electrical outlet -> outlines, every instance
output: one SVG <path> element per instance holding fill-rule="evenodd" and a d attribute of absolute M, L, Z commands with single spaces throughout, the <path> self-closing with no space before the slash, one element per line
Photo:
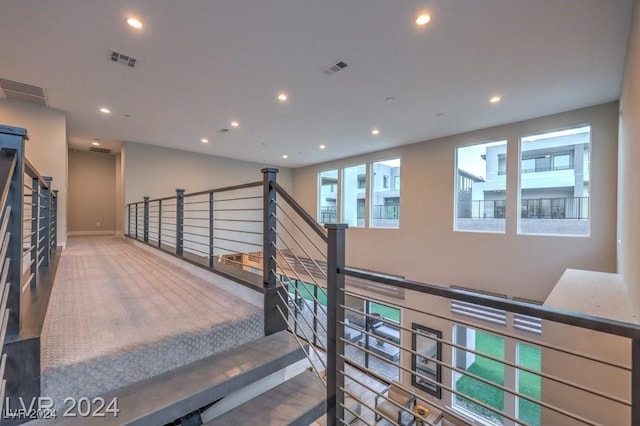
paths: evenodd
<path fill-rule="evenodd" d="M 100 222 L 96 222 L 96 227 L 100 227 L 101 225 L 101 223 Z"/>

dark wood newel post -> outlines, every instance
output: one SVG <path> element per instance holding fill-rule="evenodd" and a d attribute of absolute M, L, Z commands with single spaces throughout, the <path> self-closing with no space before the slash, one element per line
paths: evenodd
<path fill-rule="evenodd" d="M 344 359 L 339 355 L 344 354 L 344 327 L 341 325 L 344 321 L 345 290 L 345 275 L 341 272 L 345 266 L 345 232 L 348 227 L 348 224 L 326 224 L 325 227 L 328 231 L 327 252 L 327 425 L 343 424 L 340 419 L 344 419 L 344 407 L 340 404 L 344 404 L 344 374 Z"/>
<path fill-rule="evenodd" d="M 276 190 L 274 185 L 278 171 L 276 168 L 262 168 L 264 178 L 263 193 L 263 283 L 265 292 L 264 301 L 264 330 L 266 336 L 288 329 L 287 318 L 282 316 L 287 314 L 287 308 L 283 299 L 287 301 L 287 292 L 283 287 L 277 285 L 276 272 L 276 222 Z"/>

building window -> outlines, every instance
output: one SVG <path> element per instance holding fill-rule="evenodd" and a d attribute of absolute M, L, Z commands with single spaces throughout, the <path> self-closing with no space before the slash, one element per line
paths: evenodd
<path fill-rule="evenodd" d="M 348 224 L 351 227 L 365 227 L 365 222 L 366 190 L 366 174 L 367 168 L 365 164 L 344 168 L 342 174 L 342 214 L 341 221 Z"/>
<path fill-rule="evenodd" d="M 399 228 L 400 208 L 400 192 L 399 183 L 401 162 L 399 158 L 376 162 L 372 164 L 371 206 L 371 227 L 378 228 Z M 398 184 L 397 188 L 389 189 L 390 179 L 397 180 Z"/>
<path fill-rule="evenodd" d="M 338 169 L 333 170 L 323 171 L 318 174 L 318 180 L 319 184 L 318 193 L 319 198 L 318 203 L 319 208 L 317 221 L 322 224 L 331 223 L 337 223 L 337 197 L 336 190 L 338 182 Z"/>
<path fill-rule="evenodd" d="M 395 176 L 394 179 L 394 188 L 392 188 L 396 191 L 399 191 L 400 189 L 400 176 Z"/>
<path fill-rule="evenodd" d="M 520 205 L 519 234 L 582 236 L 588 236 L 590 232 L 589 210 L 590 184 L 590 164 L 589 160 L 591 133 L 591 126 L 583 126 L 576 128 L 522 137 L 520 147 Z"/>
<path fill-rule="evenodd" d="M 460 369 L 499 385 L 505 385 L 505 364 L 462 349 L 454 348 L 453 353 L 453 362 L 456 368 Z M 471 328 L 459 325 L 454 325 L 453 330 L 454 339 L 456 344 L 501 360 L 505 358 L 505 338 Z M 453 370 L 453 387 L 459 393 L 470 397 L 500 411 L 504 411 L 504 391 L 487 383 L 483 382 L 459 372 Z M 471 413 L 476 416 L 491 424 L 503 424 L 502 416 L 475 403 L 461 395 L 453 395 L 452 400 L 453 407 L 464 413 Z"/>
<path fill-rule="evenodd" d="M 507 140 L 498 141 L 458 147 L 456 151 L 456 169 L 455 205 L 454 209 L 455 213 L 454 230 L 459 231 L 494 232 L 505 233 L 506 203 L 506 184 L 507 180 L 506 171 Z"/>

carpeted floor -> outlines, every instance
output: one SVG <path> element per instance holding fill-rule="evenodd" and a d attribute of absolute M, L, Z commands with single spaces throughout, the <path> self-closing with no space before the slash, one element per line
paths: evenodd
<path fill-rule="evenodd" d="M 69 239 L 61 258 L 43 331 L 42 358 L 42 395 L 53 397 L 58 408 L 66 397 L 91 397 L 153 376 L 251 341 L 263 336 L 263 318 L 262 309 L 178 265 L 118 237 L 78 237 Z"/>

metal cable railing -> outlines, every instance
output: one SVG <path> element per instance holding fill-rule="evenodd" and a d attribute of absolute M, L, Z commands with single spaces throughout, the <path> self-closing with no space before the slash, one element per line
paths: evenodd
<path fill-rule="evenodd" d="M 178 190 L 175 196 L 129 204 L 128 235 L 220 272 L 236 271 L 236 278 L 261 285 L 265 293 L 265 334 L 271 334 L 288 328 L 311 362 L 311 367 L 327 386 L 327 424 L 349 423 L 355 418 L 364 424 L 376 424 L 380 418 L 397 425 L 415 422 L 437 426 L 444 419 L 455 424 L 588 424 L 640 424 L 640 326 L 556 310 L 530 303 L 415 282 L 396 277 L 348 268 L 345 264 L 345 225 L 329 224 L 322 229 L 275 180 L 276 170 L 265 168 L 263 182 L 188 194 Z M 623 340 L 621 353 L 603 354 L 597 346 L 576 344 L 566 337 L 570 332 L 597 341 Z M 524 317 L 531 327 L 519 325 Z M 593 406 L 607 407 L 598 411 L 588 409 Z M 565 365 L 583 367 L 579 372 Z M 592 379 L 591 374 L 611 380 Z M 611 387 L 612 382 L 625 386 Z"/>
<path fill-rule="evenodd" d="M 0 362 L 0 413 L 6 398 L 15 401 L 19 394 L 25 400 L 33 395 L 30 383 L 40 380 L 39 363 L 29 368 L 18 368 L 22 363 L 21 357 L 30 358 L 34 352 L 39 354 L 39 340 L 33 347 L 35 352 L 25 349 L 15 343 L 22 339 L 23 325 L 37 323 L 38 319 L 33 316 L 44 315 L 45 309 L 38 312 L 31 311 L 33 300 L 46 297 L 40 287 L 42 275 L 46 272 L 57 246 L 57 191 L 52 189 L 52 177 L 42 177 L 38 171 L 24 156 L 24 146 L 27 130 L 0 125 L 0 333 L 0 353 L 3 353 Z M 28 329 L 30 333 L 40 333 L 31 325 Z"/>

